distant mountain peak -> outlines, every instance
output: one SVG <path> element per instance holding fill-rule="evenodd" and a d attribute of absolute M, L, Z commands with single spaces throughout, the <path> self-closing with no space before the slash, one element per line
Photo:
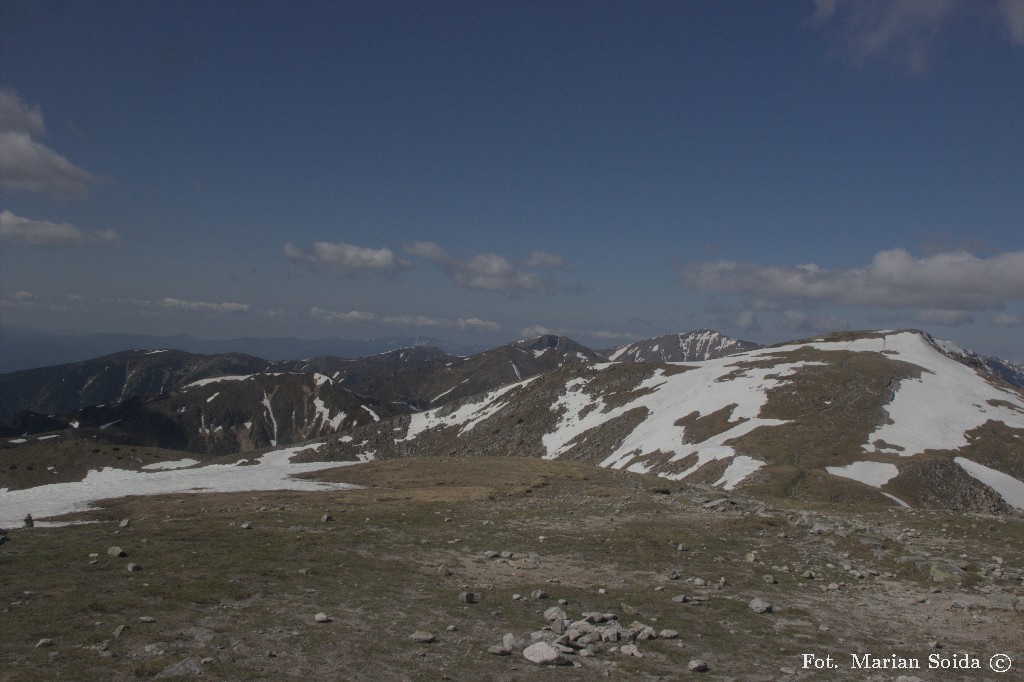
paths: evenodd
<path fill-rule="evenodd" d="M 707 329 L 699 329 L 692 331 L 665 335 L 639 341 L 606 352 L 609 360 L 624 362 L 689 362 L 709 360 L 762 347 L 757 343 L 735 339 L 715 330 Z"/>

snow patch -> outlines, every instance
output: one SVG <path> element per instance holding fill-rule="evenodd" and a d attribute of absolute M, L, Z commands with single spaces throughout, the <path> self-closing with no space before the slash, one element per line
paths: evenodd
<path fill-rule="evenodd" d="M 841 467 L 826 467 L 827 472 L 834 475 L 855 480 L 876 488 L 879 488 L 898 475 L 898 469 L 894 464 L 870 461 L 860 461 Z"/>
<path fill-rule="evenodd" d="M 301 451 L 320 448 L 323 443 L 312 446 L 302 445 L 265 453 L 255 465 L 245 466 L 219 464 L 163 471 L 135 471 L 109 468 L 89 472 L 83 481 L 45 485 L 23 490 L 0 489 L 0 527 L 18 527 L 28 512 L 38 519 L 89 510 L 95 501 L 131 495 L 146 495 L 207 492 L 242 492 L 258 490 L 282 490 L 315 491 L 353 489 L 359 487 L 351 484 L 322 482 L 294 478 L 296 474 L 350 465 L 357 462 L 328 462 L 294 463 L 290 459 Z M 371 460 L 374 453 L 363 453 L 359 461 Z"/>
<path fill-rule="evenodd" d="M 1024 482 L 1000 471 L 985 466 L 963 457 L 957 457 L 953 460 L 969 474 L 995 491 L 1010 505 L 1019 510 L 1024 510 Z"/>

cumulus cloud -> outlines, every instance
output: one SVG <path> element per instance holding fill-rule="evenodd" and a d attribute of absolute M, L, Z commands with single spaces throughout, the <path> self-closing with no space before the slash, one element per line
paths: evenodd
<path fill-rule="evenodd" d="M 314 271 L 324 272 L 338 276 L 352 276 L 360 272 L 368 271 L 385 273 L 392 272 L 408 267 L 410 263 L 397 257 L 393 251 L 385 247 L 377 249 L 362 247 L 345 243 L 321 242 L 315 242 L 312 252 L 306 252 L 289 243 L 284 246 L 284 253 L 292 261 Z"/>
<path fill-rule="evenodd" d="M 49 147 L 32 138 L 45 135 L 45 128 L 41 111 L 38 107 L 30 107 L 12 90 L 0 87 L 0 184 L 4 189 L 43 192 L 66 198 L 82 198 L 88 195 L 88 187 L 98 181 L 98 177 L 78 167 Z"/>
<path fill-rule="evenodd" d="M 21 217 L 8 210 L 1 210 L 0 215 L 0 239 L 12 243 L 57 248 L 92 246 L 118 243 L 118 236 L 113 230 L 85 231 L 69 223 L 58 223 Z"/>
<path fill-rule="evenodd" d="M 467 319 L 459 319 L 456 323 L 459 329 L 471 331 L 499 331 L 501 328 L 498 323 L 478 318 L 469 318 Z"/>
<path fill-rule="evenodd" d="M 757 307 L 781 309 L 794 302 L 886 309 L 914 308 L 975 311 L 1001 309 L 1009 302 L 1024 300 L 1024 251 L 1008 252 L 982 259 L 963 251 L 935 254 L 920 259 L 901 249 L 878 252 L 866 267 L 829 270 L 813 264 L 789 266 L 766 266 L 722 260 L 681 265 L 676 271 L 680 282 L 688 288 L 700 291 L 730 293 L 750 296 Z"/>
<path fill-rule="evenodd" d="M 535 273 L 520 269 L 503 256 L 493 253 L 485 253 L 477 254 L 468 259 L 459 259 L 452 256 L 437 244 L 430 242 L 417 242 L 405 248 L 407 252 L 416 256 L 437 262 L 457 287 L 516 294 L 525 292 L 532 293 L 550 292 L 555 290 L 554 284 Z M 554 267 L 551 263 L 558 262 L 565 263 L 557 255 L 544 252 L 534 251 L 529 262 L 536 260 L 545 263 L 544 267 Z"/>
<path fill-rule="evenodd" d="M 163 307 L 170 309 L 197 312 L 222 313 L 247 312 L 250 310 L 250 306 L 246 304 L 228 302 L 222 303 L 216 303 L 196 301 L 189 301 L 168 297 L 163 299 Z"/>

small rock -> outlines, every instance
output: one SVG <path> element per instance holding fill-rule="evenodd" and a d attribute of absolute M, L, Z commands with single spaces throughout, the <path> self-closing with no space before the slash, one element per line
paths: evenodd
<path fill-rule="evenodd" d="M 322 612 L 317 612 L 314 617 L 314 621 L 318 623 L 328 623 L 332 621 L 332 620 L 326 613 Z"/>
<path fill-rule="evenodd" d="M 537 600 L 543 599 L 547 599 L 549 596 L 547 592 L 543 590 L 534 590 L 531 594 L 531 598 Z"/>
<path fill-rule="evenodd" d="M 482 555 L 486 558 L 492 559 L 499 558 L 500 554 L 496 551 L 491 550 L 489 551 L 485 551 Z"/>
<path fill-rule="evenodd" d="M 140 622 L 147 623 L 152 623 L 157 622 L 155 618 L 151 616 L 143 616 L 139 617 Z M 121 627 L 125 627 L 127 626 L 123 626 Z"/>
<path fill-rule="evenodd" d="M 445 566 L 440 566 L 437 570 L 438 575 L 445 577 L 453 575 L 452 571 L 449 567 Z"/>
<path fill-rule="evenodd" d="M 543 615 L 546 621 L 552 622 L 564 620 L 568 617 L 565 610 L 558 606 L 554 606 L 545 610 Z"/>
<path fill-rule="evenodd" d="M 705 660 L 699 659 L 694 659 L 688 662 L 688 670 L 701 673 L 706 672 L 710 670 L 709 666 Z"/>
<path fill-rule="evenodd" d="M 451 632 L 455 632 L 459 629 L 453 624 L 448 626 L 447 625 L 446 631 Z"/>
<path fill-rule="evenodd" d="M 141 565 L 133 562 L 128 564 L 126 568 L 128 572 L 136 572 L 142 569 Z"/>
<path fill-rule="evenodd" d="M 240 528 L 243 529 L 251 529 L 252 527 L 251 523 L 247 521 L 240 524 Z"/>
<path fill-rule="evenodd" d="M 328 513 L 323 515 L 320 520 L 321 522 L 325 523 L 333 521 L 334 519 L 332 515 Z"/>
<path fill-rule="evenodd" d="M 511 652 L 510 650 L 506 650 L 503 646 L 499 645 L 493 645 L 487 648 L 488 653 L 496 655 L 505 656 L 509 655 Z"/>
<path fill-rule="evenodd" d="M 771 575 L 767 574 L 763 576 L 763 581 L 768 584 L 776 584 L 777 580 Z"/>
<path fill-rule="evenodd" d="M 114 639 L 118 639 L 128 628 L 124 623 L 116 628 L 113 634 Z"/>
<path fill-rule="evenodd" d="M 773 605 L 757 597 L 749 602 L 748 607 L 756 613 L 762 613 L 771 612 L 773 609 Z"/>
<path fill-rule="evenodd" d="M 35 648 L 43 648 L 50 647 L 54 645 L 54 640 L 50 638 L 42 638 L 36 644 Z"/>
<path fill-rule="evenodd" d="M 460 592 L 460 600 L 464 603 L 471 604 L 477 602 L 477 598 L 474 592 Z"/>
<path fill-rule="evenodd" d="M 523 650 L 524 659 L 539 665 L 570 665 L 571 663 L 559 649 L 554 645 L 544 641 L 538 641 Z"/>
<path fill-rule="evenodd" d="M 129 527 L 130 523 L 130 519 L 128 518 L 124 518 L 126 519 L 121 520 L 119 524 L 119 528 L 125 528 Z"/>
<path fill-rule="evenodd" d="M 658 639 L 675 639 L 679 636 L 677 631 L 670 629 L 662 629 L 658 634 Z"/>
<path fill-rule="evenodd" d="M 619 652 L 624 655 L 634 657 L 641 658 L 644 656 L 634 644 L 628 644 L 620 647 Z"/>
<path fill-rule="evenodd" d="M 431 643 L 436 641 L 435 636 L 431 633 L 424 631 L 416 631 L 410 635 L 410 639 L 414 642 L 419 643 Z"/>
<path fill-rule="evenodd" d="M 515 648 L 516 642 L 516 636 L 512 633 L 506 633 L 503 637 L 501 646 L 505 649 L 510 652 Z"/>
<path fill-rule="evenodd" d="M 126 557 L 127 553 L 120 547 L 116 546 L 112 546 L 107 551 L 108 555 L 116 557 Z"/>

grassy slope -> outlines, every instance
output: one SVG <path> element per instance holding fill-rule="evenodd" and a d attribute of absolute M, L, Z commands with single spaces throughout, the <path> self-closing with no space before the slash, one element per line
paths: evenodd
<path fill-rule="evenodd" d="M 933 639 L 945 644 L 944 652 L 969 652 L 984 658 L 1003 650 L 1024 664 L 1024 620 L 1006 609 L 1023 589 L 1024 525 L 1018 520 L 845 506 L 819 513 L 793 505 L 768 507 L 740 496 L 726 513 L 701 509 L 721 492 L 566 462 L 483 457 L 398 459 L 321 472 L 316 477 L 360 483 L 364 490 L 323 493 L 264 492 L 124 498 L 89 516 L 103 523 L 53 529 L 17 530 L 0 549 L 0 679 L 145 680 L 185 658 L 210 659 L 204 666 L 206 679 L 501 680 L 535 679 L 538 671 L 518 654 L 505 658 L 485 653 L 507 631 L 528 642 L 530 632 L 544 626 L 542 611 L 564 597 L 570 616 L 597 609 L 681 633 L 678 640 L 638 642 L 643 659 L 606 651 L 557 673 L 560 679 L 678 679 L 690 658 L 703 657 L 713 668 L 705 679 L 771 680 L 800 665 L 799 653 L 833 654 L 844 666 L 832 675 L 864 680 L 864 673 L 845 669 L 857 647 L 883 655 L 896 652 L 926 659 Z M 776 613 L 757 615 L 745 606 L 756 595 L 779 605 Z M 408 640 L 413 630 L 431 630 L 440 641 L 422 646 Z M 513 550 L 517 557 L 501 563 L 483 556 L 485 550 Z M 550 592 L 551 600 L 511 600 L 514 593 L 528 595 L 537 588 Z M 705 605 L 673 603 L 676 594 L 709 596 Z M 730 583 L 720 590 L 684 582 L 693 577 Z M 842 563 L 882 574 L 855 579 Z M 477 604 L 462 603 L 458 593 L 468 589 L 481 595 Z M 992 555 L 1002 558 L 1003 576 L 979 576 L 997 566 Z M 124 547 L 128 558 L 107 556 L 111 545 Z M 328 625 L 312 622 L 318 610 L 334 618 Z M 819 589 L 830 582 L 849 584 L 836 592 Z M 43 637 L 55 640 L 51 648 L 34 648 Z M 819 580 L 801 579 L 804 570 L 814 570 Z M 128 561 L 142 564 L 140 572 L 127 572 Z M 122 624 L 130 626 L 115 640 L 112 632 Z M 115 521 L 128 517 L 132 524 L 121 530 Z M 776 576 L 778 585 L 763 582 L 766 572 Z M 955 599 L 972 608 L 951 608 Z M 329 510 L 334 521 L 319 520 Z"/>

